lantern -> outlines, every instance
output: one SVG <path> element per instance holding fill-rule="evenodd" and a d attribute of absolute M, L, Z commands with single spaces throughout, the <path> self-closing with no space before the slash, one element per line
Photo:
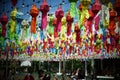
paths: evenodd
<path fill-rule="evenodd" d="M 75 17 L 76 11 L 76 2 L 79 0 L 69 0 L 70 4 L 70 13 L 71 17 Z"/>
<path fill-rule="evenodd" d="M 17 24 L 16 19 L 17 9 L 15 7 L 12 12 L 10 14 L 10 19 L 8 23 L 8 36 L 11 40 L 12 39 L 15 37 L 16 30 L 16 26 Z"/>
<path fill-rule="evenodd" d="M 80 43 L 81 42 L 80 37 L 80 30 L 77 22 L 75 25 L 76 38 L 76 43 Z"/>
<path fill-rule="evenodd" d="M 53 17 L 51 14 L 49 17 L 49 24 L 48 29 L 47 29 L 49 34 L 54 34 L 54 28 L 52 23 L 54 18 Z"/>
<path fill-rule="evenodd" d="M 71 30 L 73 19 L 70 14 L 70 13 L 69 11 L 66 17 L 67 25 L 67 35 L 68 37 L 71 33 Z"/>
<path fill-rule="evenodd" d="M 36 6 L 37 5 L 33 4 L 31 10 L 30 11 L 30 15 L 32 16 L 31 29 L 30 31 L 32 31 L 30 32 L 36 34 L 36 18 L 38 15 L 39 11 Z"/>
<path fill-rule="evenodd" d="M 5 37 L 6 35 L 6 25 L 8 21 L 8 16 L 7 18 L 6 13 L 3 13 L 3 14 L 0 21 L 2 25 L 2 36 Z"/>
<path fill-rule="evenodd" d="M 41 4 L 40 6 L 40 10 L 42 13 L 42 17 L 41 28 L 44 29 L 47 27 L 47 12 L 49 11 L 49 7 L 47 2 L 45 1 L 47 0 L 43 0 L 42 6 Z"/>
<path fill-rule="evenodd" d="M 101 6 L 99 2 L 99 0 L 95 0 L 95 2 L 93 6 L 92 5 L 92 10 L 96 15 L 100 9 L 101 11 Z"/>
<path fill-rule="evenodd" d="M 16 20 L 17 9 L 15 7 L 14 9 L 10 14 L 10 20 L 8 24 L 10 28 L 10 31 L 14 33 L 16 32 L 16 23 L 17 25 Z"/>
<path fill-rule="evenodd" d="M 92 10 L 89 10 L 90 17 L 87 19 L 86 24 L 86 28 L 88 32 L 92 33 L 92 23 L 94 16 Z"/>
<path fill-rule="evenodd" d="M 21 31 L 20 28 L 21 30 L 21 23 L 23 19 L 23 17 L 22 19 L 23 13 L 21 12 L 17 12 L 16 17 L 17 22 L 16 33 L 17 34 L 19 35 Z"/>
<path fill-rule="evenodd" d="M 110 34 L 113 35 L 115 34 L 116 23 L 115 18 L 117 15 L 115 11 L 114 10 L 113 8 L 110 12 L 110 22 L 108 28 Z"/>
<path fill-rule="evenodd" d="M 93 6 L 92 5 L 92 10 L 94 14 L 95 27 L 95 30 L 98 31 L 99 27 L 100 15 L 99 17 L 100 13 L 98 13 L 101 9 L 101 4 L 100 6 L 99 0 L 96 0 Z"/>
<path fill-rule="evenodd" d="M 88 6 L 91 2 L 91 0 L 80 0 L 80 1 L 84 7 L 88 7 Z"/>
<path fill-rule="evenodd" d="M 114 5 L 115 10 L 116 10 L 118 15 L 120 15 L 120 0 L 116 0 L 115 4 Z"/>
<path fill-rule="evenodd" d="M 28 20 L 26 20 L 24 19 L 21 23 L 22 27 L 20 28 L 22 29 L 21 32 L 21 38 L 23 41 L 23 39 L 28 37 L 28 32 L 29 24 Z"/>
<path fill-rule="evenodd" d="M 11 0 L 13 6 L 16 6 L 17 2 L 17 0 Z"/>
<path fill-rule="evenodd" d="M 64 16 L 64 11 L 63 13 L 62 7 L 60 7 L 56 10 L 55 15 L 57 19 L 57 21 L 54 29 L 54 33 L 55 33 L 59 34 L 57 33 L 61 31 L 61 25 L 62 25 L 61 21 L 63 16 Z"/>

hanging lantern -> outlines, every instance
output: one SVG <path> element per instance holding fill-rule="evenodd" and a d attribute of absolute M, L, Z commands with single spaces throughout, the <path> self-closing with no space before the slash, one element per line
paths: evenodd
<path fill-rule="evenodd" d="M 116 23 L 115 18 L 117 15 L 115 11 L 114 10 L 113 8 L 110 12 L 110 22 L 108 28 L 110 34 L 113 35 L 115 34 Z"/>
<path fill-rule="evenodd" d="M 95 0 L 95 2 L 93 6 L 92 5 L 92 10 L 96 15 L 100 9 L 101 11 L 101 6 L 99 2 L 99 0 Z"/>
<path fill-rule="evenodd" d="M 80 31 L 78 23 L 76 23 L 75 26 L 76 38 L 76 43 L 80 43 L 81 42 L 80 37 Z"/>
<path fill-rule="evenodd" d="M 92 23 L 94 16 L 93 12 L 91 11 L 93 10 L 89 10 L 89 14 L 90 16 L 87 20 L 86 28 L 91 34 L 92 32 Z"/>
<path fill-rule="evenodd" d="M 15 7 L 14 9 L 10 14 L 10 18 L 11 18 L 8 25 L 10 26 L 10 31 L 15 33 L 16 31 L 16 23 L 17 25 L 16 20 L 17 9 Z"/>
<path fill-rule="evenodd" d="M 69 0 L 70 4 L 70 15 L 73 17 L 75 17 L 76 11 L 76 2 L 79 0 Z"/>
<path fill-rule="evenodd" d="M 35 4 L 33 4 L 31 10 L 30 11 L 30 15 L 32 16 L 31 29 L 30 31 L 32 31 L 30 32 L 36 34 L 36 18 L 38 15 L 39 11 Z"/>
<path fill-rule="evenodd" d="M 9 29 L 8 33 L 8 37 L 11 39 L 13 39 L 15 36 L 16 30 L 16 26 L 17 24 L 16 19 L 17 9 L 15 7 L 12 12 L 10 14 L 10 19 L 8 23 L 8 29 L 9 27 L 8 31 Z"/>
<path fill-rule="evenodd" d="M 25 19 L 21 22 L 22 28 L 21 26 L 22 31 L 21 32 L 21 38 L 23 41 L 25 37 L 26 39 L 28 36 L 28 32 L 29 24 L 28 20 L 25 20 Z"/>
<path fill-rule="evenodd" d="M 44 29 L 47 27 L 47 12 L 49 11 L 49 7 L 47 2 L 45 1 L 47 0 L 43 0 L 42 6 L 41 4 L 40 6 L 40 10 L 42 13 L 42 19 L 41 24 L 41 28 Z"/>
<path fill-rule="evenodd" d="M 21 30 L 21 23 L 23 19 L 23 17 L 22 19 L 23 13 L 21 12 L 17 12 L 16 16 L 17 24 L 16 30 L 16 34 L 20 34 L 20 30 L 21 32 L 20 28 Z"/>
<path fill-rule="evenodd" d="M 82 11 L 82 4 L 79 5 L 79 10 Z"/>
<path fill-rule="evenodd" d="M 56 25 L 54 29 L 54 34 L 56 32 L 57 33 L 61 31 L 61 24 L 62 26 L 61 20 L 64 15 L 64 13 L 61 6 L 56 10 L 55 15 L 57 19 L 57 21 Z"/>
<path fill-rule="evenodd" d="M 91 1 L 92 0 L 80 0 L 80 1 L 84 7 L 88 7 L 90 5 Z"/>
<path fill-rule="evenodd" d="M 0 21 L 2 25 L 2 36 L 5 37 L 6 35 L 6 25 L 8 21 L 8 18 L 6 14 L 7 13 L 3 13 L 3 14 Z"/>
<path fill-rule="evenodd" d="M 110 12 L 110 20 L 114 20 L 117 15 L 114 9 L 113 8 Z"/>
<path fill-rule="evenodd" d="M 66 17 L 67 25 L 67 35 L 68 37 L 71 33 L 71 30 L 73 19 L 70 14 L 70 13 L 69 11 Z"/>
<path fill-rule="evenodd" d="M 17 2 L 17 0 L 11 0 L 12 5 L 15 6 L 16 6 Z"/>
<path fill-rule="evenodd" d="M 118 15 L 120 15 L 120 0 L 116 0 L 115 4 L 114 5 L 115 10 L 116 10 Z"/>
<path fill-rule="evenodd" d="M 54 28 L 52 23 L 54 18 L 51 14 L 49 17 L 49 21 L 48 24 L 49 22 L 48 30 L 49 35 L 50 34 L 54 34 Z"/>

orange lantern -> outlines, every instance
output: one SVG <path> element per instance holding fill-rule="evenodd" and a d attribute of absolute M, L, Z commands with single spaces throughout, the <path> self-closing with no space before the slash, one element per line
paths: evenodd
<path fill-rule="evenodd" d="M 32 16 L 31 29 L 31 33 L 34 33 L 35 35 L 36 31 L 36 18 L 38 15 L 39 11 L 35 4 L 33 4 L 31 9 L 30 12 L 31 17 Z"/>

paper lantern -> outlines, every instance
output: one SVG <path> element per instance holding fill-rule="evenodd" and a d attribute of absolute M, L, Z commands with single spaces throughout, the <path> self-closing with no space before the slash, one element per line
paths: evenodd
<path fill-rule="evenodd" d="M 2 36 L 5 37 L 6 35 L 6 25 L 8 21 L 8 18 L 6 14 L 7 13 L 3 13 L 3 14 L 0 21 L 2 25 Z"/>
<path fill-rule="evenodd" d="M 91 12 L 93 11 L 89 9 L 89 13 L 90 17 L 88 18 L 86 22 L 86 26 L 87 32 L 93 33 L 92 32 L 92 23 L 94 16 L 93 12 Z"/>
<path fill-rule="evenodd" d="M 10 19 L 8 23 L 8 36 L 11 40 L 12 39 L 15 37 L 16 29 L 17 22 L 16 19 L 17 9 L 15 7 L 12 12 L 10 14 Z"/>
<path fill-rule="evenodd" d="M 31 17 L 32 15 L 31 27 L 30 32 L 34 34 L 36 34 L 36 18 L 38 15 L 39 11 L 35 4 L 33 4 L 31 9 L 30 12 Z"/>
<path fill-rule="evenodd" d="M 113 35 L 115 34 L 116 23 L 115 18 L 117 16 L 116 12 L 112 9 L 110 12 L 110 22 L 108 28 L 110 34 Z"/>
<path fill-rule="evenodd" d="M 114 4 L 114 9 L 116 10 L 118 15 L 120 15 L 120 0 L 116 0 L 116 2 Z"/>
<path fill-rule="evenodd" d="M 80 0 L 80 1 L 84 7 L 88 7 L 88 6 L 91 2 L 91 0 Z"/>
<path fill-rule="evenodd" d="M 64 15 L 64 13 L 61 6 L 56 10 L 55 15 L 57 19 L 57 22 L 54 29 L 54 33 L 55 33 L 59 34 L 57 33 L 61 31 L 61 27 L 62 23 L 61 22 L 62 18 Z"/>
<path fill-rule="evenodd" d="M 28 20 L 26 20 L 24 19 L 21 23 L 22 27 L 21 28 L 21 38 L 22 40 L 28 37 L 28 32 L 29 24 Z"/>
<path fill-rule="evenodd" d="M 76 35 L 76 43 L 80 43 L 81 42 L 80 35 L 80 30 L 77 22 L 75 25 L 75 30 L 74 28 Z"/>
<path fill-rule="evenodd" d="M 16 30 L 16 34 L 19 36 L 21 32 L 21 23 L 23 19 L 22 15 L 23 17 L 23 13 L 21 12 L 17 12 L 16 16 L 17 24 Z M 17 38 L 18 38 L 18 37 L 17 36 Z"/>
<path fill-rule="evenodd" d="M 17 2 L 17 0 L 11 0 L 13 6 L 16 6 Z"/>
<path fill-rule="evenodd" d="M 67 25 L 67 35 L 68 37 L 71 33 L 71 30 L 73 19 L 70 14 L 70 13 L 69 11 L 66 17 Z"/>
<path fill-rule="evenodd" d="M 49 15 L 49 22 L 48 29 L 47 29 L 49 34 L 54 34 L 54 27 L 52 23 L 53 23 L 54 16 L 53 18 L 52 14 L 50 17 Z"/>
<path fill-rule="evenodd" d="M 44 29 L 47 27 L 47 12 L 49 11 L 49 7 L 47 2 L 45 1 L 47 0 L 43 0 L 43 2 L 40 6 L 40 10 L 42 13 L 42 19 L 41 24 L 41 28 Z"/>
<path fill-rule="evenodd" d="M 76 11 L 76 2 L 79 0 L 69 0 L 70 4 L 70 13 L 71 17 L 75 17 Z"/>
<path fill-rule="evenodd" d="M 16 23 L 17 25 L 16 20 L 17 9 L 15 7 L 14 9 L 10 14 L 10 20 L 8 24 L 10 28 L 10 31 L 14 33 L 16 33 Z"/>
<path fill-rule="evenodd" d="M 99 0 L 95 0 L 95 2 L 92 7 L 92 11 L 96 14 L 95 15 L 97 14 L 100 9 L 101 11 L 101 6 L 99 2 Z"/>
<path fill-rule="evenodd" d="M 67 30 L 66 23 L 66 17 L 63 17 L 61 23 L 62 21 L 62 25 L 60 35 L 60 41 L 66 41 L 66 34 Z"/>

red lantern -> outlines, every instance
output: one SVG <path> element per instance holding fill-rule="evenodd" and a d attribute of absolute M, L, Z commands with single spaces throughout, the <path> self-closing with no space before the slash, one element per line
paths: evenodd
<path fill-rule="evenodd" d="M 3 14 L 0 21 L 2 25 L 2 36 L 5 37 L 6 35 L 6 25 L 8 21 L 8 18 L 6 14 L 7 13 L 3 13 Z"/>
<path fill-rule="evenodd" d="M 97 14 L 100 9 L 101 11 L 101 6 L 99 2 L 99 0 L 95 0 L 95 2 L 93 6 L 92 5 L 92 10 L 96 16 L 96 14 Z"/>
<path fill-rule="evenodd" d="M 62 7 L 59 7 L 55 13 L 55 15 L 57 19 L 56 26 L 55 24 L 54 32 L 55 32 L 57 33 L 61 31 L 61 24 L 62 26 L 61 20 L 64 15 L 64 13 L 62 9 Z"/>
<path fill-rule="evenodd" d="M 89 11 L 90 17 L 88 18 L 86 24 L 87 22 L 86 27 L 86 28 L 91 34 L 92 32 L 92 23 L 94 16 L 93 12 L 90 10 Z"/>
<path fill-rule="evenodd" d="M 82 4 L 79 5 L 79 10 L 82 11 Z"/>
<path fill-rule="evenodd" d="M 16 6 L 17 2 L 17 0 L 11 0 L 13 6 Z"/>
<path fill-rule="evenodd" d="M 31 9 L 30 12 L 31 17 L 32 16 L 31 29 L 31 33 L 34 33 L 35 35 L 36 31 L 36 18 L 38 15 L 39 11 L 36 6 L 37 5 L 33 4 Z"/>
<path fill-rule="evenodd" d="M 76 43 L 80 43 L 81 39 L 80 41 L 80 30 L 77 22 L 75 25 L 76 38 Z"/>
<path fill-rule="evenodd" d="M 117 16 L 116 12 L 112 9 L 110 12 L 110 22 L 108 28 L 110 34 L 113 35 L 115 34 L 115 30 L 116 26 L 115 17 Z"/>
<path fill-rule="evenodd" d="M 40 10 L 42 13 L 42 17 L 41 28 L 44 29 L 46 28 L 47 24 L 47 12 L 49 11 L 49 7 L 47 2 L 45 1 L 47 0 L 43 0 L 42 6 L 41 4 L 40 6 Z"/>
<path fill-rule="evenodd" d="M 71 33 L 71 28 L 73 20 L 73 19 L 70 14 L 70 13 L 69 11 L 66 17 L 67 25 L 67 35 L 68 37 Z"/>
<path fill-rule="evenodd" d="M 118 15 L 120 15 L 120 0 L 116 0 L 115 4 L 114 5 L 115 10 L 116 10 Z"/>

